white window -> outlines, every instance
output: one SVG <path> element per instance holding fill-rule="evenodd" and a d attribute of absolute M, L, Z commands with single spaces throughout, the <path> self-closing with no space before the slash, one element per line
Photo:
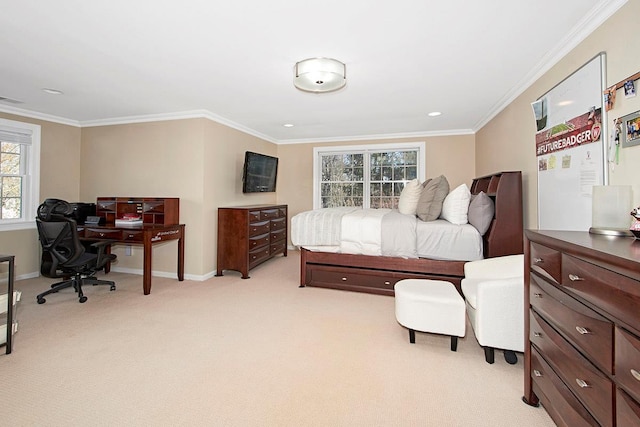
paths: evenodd
<path fill-rule="evenodd" d="M 397 208 L 400 194 L 407 181 L 417 178 L 424 182 L 425 175 L 424 160 L 425 142 L 377 145 L 330 147 L 315 147 L 314 152 L 314 209 L 330 207 L 353 206 L 368 208 Z"/>
<path fill-rule="evenodd" d="M 35 217 L 39 199 L 40 134 L 41 136 L 40 126 L 11 120 L 0 119 L 0 230 L 10 230 L 30 228 L 35 228 Z"/>

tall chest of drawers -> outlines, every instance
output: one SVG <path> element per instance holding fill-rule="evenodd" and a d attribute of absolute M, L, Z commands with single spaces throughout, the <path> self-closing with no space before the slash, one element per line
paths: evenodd
<path fill-rule="evenodd" d="M 529 308 L 525 316 L 525 355 L 524 402 L 534 405 L 540 402 L 559 426 L 640 426 L 640 241 L 630 238 L 593 235 L 586 232 L 526 230 L 525 259 L 525 307 Z"/>
<path fill-rule="evenodd" d="M 217 270 L 216 276 L 223 276 L 223 270 L 235 270 L 241 273 L 243 279 L 247 279 L 249 270 L 278 254 L 287 255 L 287 205 L 264 205 L 235 206 L 218 208 Z"/>

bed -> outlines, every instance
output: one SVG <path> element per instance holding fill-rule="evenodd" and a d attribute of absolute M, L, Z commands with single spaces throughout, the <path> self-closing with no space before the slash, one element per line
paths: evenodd
<path fill-rule="evenodd" d="M 493 200 L 495 209 L 494 214 L 487 231 L 480 238 L 479 256 L 467 255 L 462 256 L 457 261 L 456 256 L 448 255 L 449 259 L 439 259 L 437 250 L 438 244 L 426 244 L 431 252 L 425 255 L 422 249 L 418 250 L 418 256 L 390 256 L 383 250 L 381 254 L 342 253 L 338 247 L 330 245 L 300 245 L 300 287 L 310 286 L 387 295 L 394 295 L 393 287 L 398 280 L 409 278 L 419 278 L 450 281 L 461 293 L 460 282 L 464 275 L 464 264 L 472 258 L 486 258 L 523 253 L 522 175 L 520 171 L 508 171 L 480 177 L 474 179 L 469 189 L 471 194 L 477 195 L 483 192 Z M 327 238 L 331 237 L 331 228 L 327 226 Z M 304 230 L 298 232 L 304 234 Z"/>

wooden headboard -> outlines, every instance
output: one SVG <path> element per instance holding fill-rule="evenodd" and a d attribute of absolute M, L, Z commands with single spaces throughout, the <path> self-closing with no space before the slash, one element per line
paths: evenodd
<path fill-rule="evenodd" d="M 495 201 L 495 214 L 491 225 L 484 236 L 484 257 L 486 258 L 523 253 L 523 210 L 522 187 L 522 175 L 520 171 L 508 171 L 480 177 L 474 179 L 471 188 L 471 194 L 477 194 L 483 191 Z"/>

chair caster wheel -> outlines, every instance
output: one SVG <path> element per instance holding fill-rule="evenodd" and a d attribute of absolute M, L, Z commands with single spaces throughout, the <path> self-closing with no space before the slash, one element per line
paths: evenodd
<path fill-rule="evenodd" d="M 46 301 L 46 299 L 44 298 L 37 298 L 37 303 L 40 304 L 44 304 Z"/>
<path fill-rule="evenodd" d="M 110 287 L 110 291 L 114 291 L 116 290 L 116 286 L 115 285 L 111 285 Z"/>
<path fill-rule="evenodd" d="M 79 298 L 79 302 L 81 303 L 85 303 L 87 301 L 87 297 L 85 296 L 83 296 Z"/>

